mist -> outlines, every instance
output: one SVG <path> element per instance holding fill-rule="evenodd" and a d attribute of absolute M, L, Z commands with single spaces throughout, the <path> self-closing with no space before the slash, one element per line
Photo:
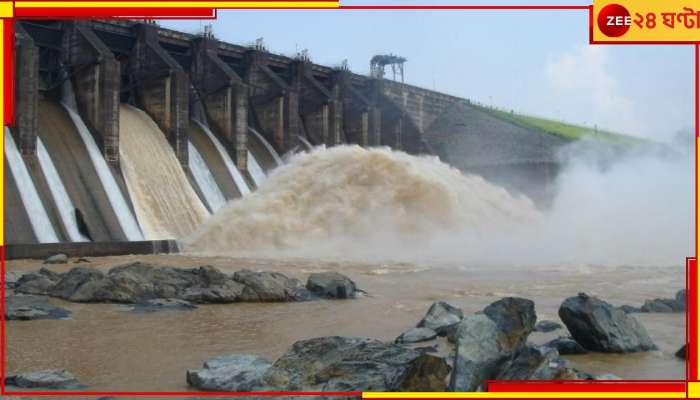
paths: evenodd
<path fill-rule="evenodd" d="M 678 144 L 673 147 L 657 145 L 611 146 L 584 139 L 562 147 L 559 156 L 562 167 L 553 185 L 554 196 L 549 207 L 538 209 L 529 198 L 491 183 L 476 175 L 461 172 L 432 156 L 414 156 L 384 148 L 364 149 L 358 146 L 340 146 L 297 155 L 287 164 L 275 170 L 257 192 L 232 202 L 207 220 L 195 234 L 182 240 L 186 251 L 199 254 L 267 257 L 293 257 L 368 262 L 409 262 L 423 265 L 496 266 L 636 265 L 653 266 L 681 265 L 693 249 L 693 216 L 692 147 Z"/>

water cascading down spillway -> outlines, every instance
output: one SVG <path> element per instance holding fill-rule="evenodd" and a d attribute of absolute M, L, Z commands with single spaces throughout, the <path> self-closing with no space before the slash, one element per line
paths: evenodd
<path fill-rule="evenodd" d="M 214 145 L 219 156 L 223 161 L 230 176 L 233 180 L 240 195 L 244 196 L 250 193 L 250 189 L 241 172 L 236 168 L 235 164 L 224 146 L 206 125 L 197 120 L 193 120 L 206 134 L 208 138 Z"/>
<path fill-rule="evenodd" d="M 189 157 L 188 164 L 193 177 L 211 211 L 215 212 L 226 204 L 226 200 L 215 179 L 208 167 L 203 157 L 192 142 L 188 140 L 188 147 Z"/>
<path fill-rule="evenodd" d="M 59 214 L 62 223 L 70 241 L 75 242 L 85 242 L 91 240 L 81 233 L 79 228 L 75 211 L 76 209 L 54 164 L 40 137 L 37 137 L 37 155 L 41 169 L 48 183 L 49 189 Z"/>
<path fill-rule="evenodd" d="M 25 209 L 35 237 L 39 243 L 55 243 L 60 241 L 54 229 L 47 212 L 42 202 L 26 165 L 7 126 L 4 130 L 5 148 L 5 155 L 7 158 L 7 164 L 11 172 L 13 179 L 17 186 L 20 198 Z"/>
<path fill-rule="evenodd" d="M 122 170 L 130 196 L 133 202 L 137 217 L 146 238 L 150 240 L 177 239 L 190 235 L 210 214 L 193 189 L 173 150 L 165 136 L 154 121 L 145 112 L 123 103 L 120 107 L 120 156 Z"/>
<path fill-rule="evenodd" d="M 141 229 L 114 177 L 92 135 L 83 121 L 79 114 L 70 107 L 71 102 L 65 102 L 64 98 L 63 106 L 74 124 L 87 151 L 91 162 L 98 176 L 101 185 L 104 189 L 109 202 L 128 241 L 136 241 L 144 239 Z"/>

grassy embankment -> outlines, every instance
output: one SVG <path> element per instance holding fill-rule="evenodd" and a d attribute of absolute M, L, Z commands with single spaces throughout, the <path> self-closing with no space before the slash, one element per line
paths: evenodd
<path fill-rule="evenodd" d="M 521 114 L 512 111 L 508 111 L 473 103 L 472 101 L 471 106 L 488 113 L 496 117 L 530 129 L 558 136 L 572 140 L 579 139 L 587 135 L 606 142 L 615 143 L 640 144 L 647 141 L 636 137 L 599 129 L 539 117 Z"/>

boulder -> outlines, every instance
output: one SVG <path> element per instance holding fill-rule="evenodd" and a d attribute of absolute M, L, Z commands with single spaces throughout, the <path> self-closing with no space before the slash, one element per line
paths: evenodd
<path fill-rule="evenodd" d="M 686 345 L 684 345 L 675 353 L 675 357 L 685 360 L 686 358 Z"/>
<path fill-rule="evenodd" d="M 677 312 L 681 311 L 680 306 L 675 299 L 655 298 L 657 299 L 646 300 L 641 308 L 641 312 L 653 312 L 664 313 Z"/>
<path fill-rule="evenodd" d="M 560 324 L 554 321 L 546 320 L 540 320 L 542 321 L 538 321 L 535 325 L 534 330 L 538 332 L 546 333 L 551 332 L 562 328 L 564 327 Z"/>
<path fill-rule="evenodd" d="M 513 359 L 505 362 L 501 369 L 497 379 L 502 380 L 550 380 L 575 379 L 576 373 L 573 369 L 569 367 L 567 362 L 560 357 L 556 349 L 544 346 L 540 347 L 527 346 Z"/>
<path fill-rule="evenodd" d="M 81 386 L 77 379 L 68 371 L 61 369 L 51 369 L 39 371 L 19 374 L 12 376 L 8 376 L 4 382 L 8 385 L 23 388 L 65 389 L 71 389 L 80 388 Z"/>
<path fill-rule="evenodd" d="M 461 321 L 463 317 L 463 313 L 462 310 L 447 303 L 441 301 L 433 303 L 422 320 L 418 323 L 417 327 L 422 328 L 428 328 L 434 330 L 437 334 L 442 336 L 446 335 L 450 327 L 453 327 Z"/>
<path fill-rule="evenodd" d="M 589 352 L 582 347 L 579 343 L 574 340 L 570 338 L 562 337 L 551 340 L 543 345 L 557 350 L 560 355 L 566 355 L 585 354 Z"/>
<path fill-rule="evenodd" d="M 288 301 L 297 301 L 310 300 L 312 296 L 308 290 L 296 279 L 289 278 L 282 274 L 274 272 L 256 272 L 247 270 L 243 270 L 235 273 L 233 277 L 235 281 L 244 285 L 241 297 L 242 301 L 258 301 L 265 302 Z"/>
<path fill-rule="evenodd" d="M 680 311 L 685 311 L 686 307 L 686 289 L 681 289 L 683 290 L 680 290 L 676 293 L 675 298 L 677 304 Z"/>
<path fill-rule="evenodd" d="M 40 295 L 47 295 L 52 287 L 61 279 L 61 275 L 57 273 L 44 268 L 37 271 L 26 273 L 20 276 L 15 285 L 15 290 L 20 293 Z"/>
<path fill-rule="evenodd" d="M 507 348 L 510 351 L 516 351 L 523 347 L 527 340 L 528 336 L 534 329 L 537 318 L 533 301 L 524 298 L 508 297 L 492 303 L 483 310 L 484 314 L 494 321 L 508 339 Z"/>
<path fill-rule="evenodd" d="M 9 271 L 5 273 L 4 280 L 4 285 L 6 289 L 12 289 L 16 288 L 19 280 L 23 275 L 22 273 L 15 271 Z"/>
<path fill-rule="evenodd" d="M 279 359 L 272 366 L 265 375 L 265 383 L 274 390 L 293 391 L 443 391 L 445 387 L 445 379 L 449 373 L 449 368 L 443 359 L 397 345 L 366 338 L 336 337 L 316 338 L 297 342 Z"/>
<path fill-rule="evenodd" d="M 433 339 L 437 336 L 437 333 L 433 330 L 429 328 L 412 328 L 402 334 L 396 338 L 395 343 L 414 343 L 426 341 Z"/>
<path fill-rule="evenodd" d="M 586 349 L 596 351 L 618 353 L 656 350 L 657 348 L 642 325 L 633 317 L 606 302 L 579 292 L 577 296 L 566 299 L 559 308 L 559 316 L 568 329 L 574 339 Z"/>
<path fill-rule="evenodd" d="M 148 312 L 171 311 L 189 311 L 197 308 L 198 307 L 188 301 L 177 299 L 152 299 L 140 304 L 133 305 L 130 311 L 137 312 Z"/>
<path fill-rule="evenodd" d="M 199 304 L 230 303 L 241 301 L 244 285 L 232 280 L 227 280 L 224 283 L 209 287 L 204 288 L 200 287 L 189 288 L 185 289 L 182 295 L 183 299 L 190 302 Z"/>
<path fill-rule="evenodd" d="M 188 370 L 186 375 L 188 384 L 198 389 L 216 391 L 228 391 L 239 392 L 260 391 L 264 389 L 263 376 L 270 367 L 272 363 L 264 358 L 252 355 L 232 354 L 213 358 L 205 362 L 202 369 Z"/>
<path fill-rule="evenodd" d="M 31 295 L 13 295 L 5 297 L 5 320 L 25 320 L 48 319 L 59 319 L 67 317 L 72 313 L 65 309 L 51 305 L 48 301 L 48 297 Z"/>
<path fill-rule="evenodd" d="M 84 267 L 76 267 L 61 276 L 60 280 L 49 290 L 49 295 L 76 302 L 92 302 L 103 300 L 96 293 L 102 292 L 108 284 L 104 274 L 96 269 Z"/>
<path fill-rule="evenodd" d="M 602 374 L 596 374 L 592 375 L 591 379 L 593 380 L 600 381 L 613 381 L 622 380 L 624 379 L 614 374 L 606 373 Z"/>
<path fill-rule="evenodd" d="M 354 298 L 357 292 L 355 283 L 347 277 L 336 272 L 324 272 L 320 273 L 313 273 L 309 276 L 305 287 L 311 292 L 323 298 L 342 299 Z"/>
<path fill-rule="evenodd" d="M 67 263 L 68 259 L 68 255 L 60 253 L 51 256 L 47 258 L 44 262 L 44 264 L 63 264 Z"/>
<path fill-rule="evenodd" d="M 642 312 L 641 308 L 632 306 L 630 305 L 623 305 L 619 307 L 622 311 L 628 314 L 631 313 L 635 313 Z"/>
<path fill-rule="evenodd" d="M 513 347 L 507 334 L 501 330 L 495 321 L 483 314 L 478 314 L 465 317 L 458 325 L 454 338 L 456 345 L 456 354 L 450 384 L 450 391 L 472 391 L 483 390 L 485 381 L 496 377 L 500 371 L 501 365 L 513 355 L 512 351 Z"/>

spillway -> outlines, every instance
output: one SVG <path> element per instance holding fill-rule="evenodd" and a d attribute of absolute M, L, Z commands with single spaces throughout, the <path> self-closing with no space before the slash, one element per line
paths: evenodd
<path fill-rule="evenodd" d="M 7 163 L 12 175 L 33 231 L 36 238 L 40 243 L 54 243 L 60 241 L 43 204 L 26 165 L 19 151 L 8 127 L 5 127 L 4 133 L 5 143 L 5 155 L 7 158 Z"/>
<path fill-rule="evenodd" d="M 276 151 L 270 144 L 258 131 L 249 126 L 248 130 L 249 134 L 248 139 L 249 150 L 255 154 L 257 160 L 261 163 L 264 170 L 268 171 L 283 164 L 282 159 Z"/>
<path fill-rule="evenodd" d="M 258 162 L 254 154 L 249 149 L 247 152 L 247 168 L 250 175 L 254 182 L 256 187 L 259 187 L 266 178 L 266 175 L 262 168 Z"/>
<path fill-rule="evenodd" d="M 98 176 L 101 186 L 105 191 L 109 202 L 117 217 L 121 228 L 127 239 L 131 241 L 143 240 L 144 236 L 138 223 L 117 183 L 92 135 L 78 113 L 71 109 L 66 103 L 62 103 L 70 118 L 74 124 L 87 151 L 92 164 Z"/>
<path fill-rule="evenodd" d="M 188 140 L 189 163 L 189 167 L 192 174 L 209 207 L 209 208 L 213 213 L 225 205 L 226 201 L 213 176 L 202 156 L 192 142 Z"/>
<path fill-rule="evenodd" d="M 120 108 L 120 155 L 123 174 L 140 223 L 147 239 L 151 240 L 162 239 L 175 239 L 187 236 L 206 219 L 209 213 L 190 184 L 170 144 L 155 122 L 145 112 L 123 103 Z"/>
<path fill-rule="evenodd" d="M 241 194 L 243 196 L 250 193 L 250 189 L 244 178 L 240 172 L 236 167 L 231 157 L 225 148 L 207 126 L 196 120 L 193 121 L 205 132 L 209 139 L 214 145 L 225 165 L 238 190 Z"/>
<path fill-rule="evenodd" d="M 76 209 L 54 164 L 40 137 L 37 137 L 37 155 L 41 169 L 48 183 L 51 194 L 58 211 L 61 221 L 69 239 L 73 242 L 85 242 L 90 240 L 82 234 L 79 229 L 75 211 Z"/>

